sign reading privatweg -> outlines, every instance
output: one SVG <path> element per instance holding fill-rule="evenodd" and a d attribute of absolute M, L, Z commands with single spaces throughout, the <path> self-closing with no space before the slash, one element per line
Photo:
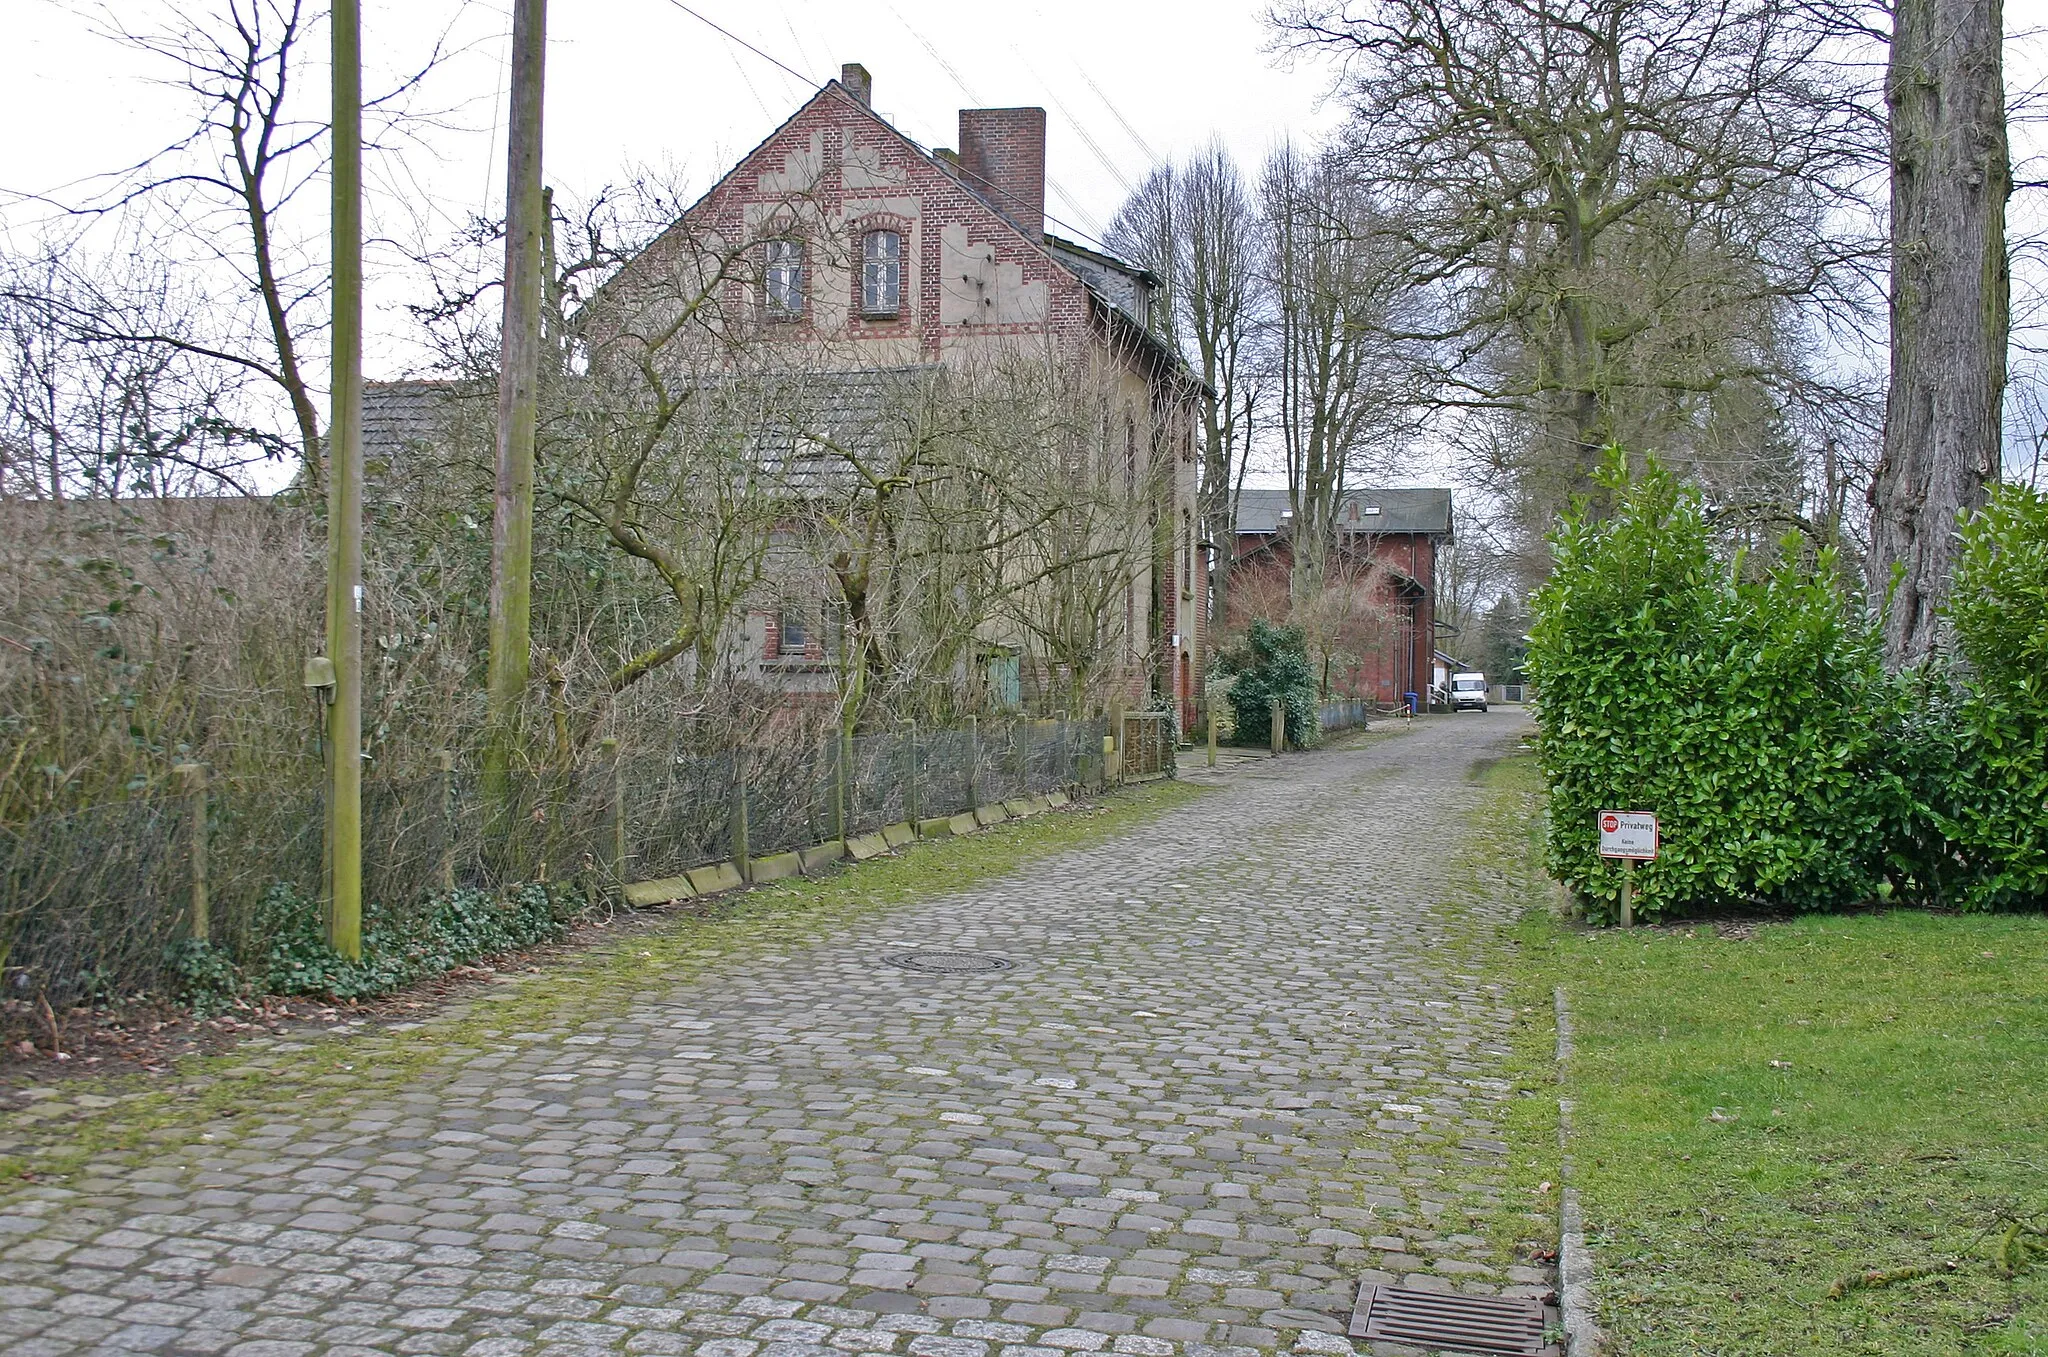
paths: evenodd
<path fill-rule="evenodd" d="M 1651 860 L 1657 857 L 1660 843 L 1658 819 L 1654 814 L 1646 812 L 1603 810 L 1595 817 L 1599 833 L 1599 852 L 1602 857 L 1635 860 Z"/>

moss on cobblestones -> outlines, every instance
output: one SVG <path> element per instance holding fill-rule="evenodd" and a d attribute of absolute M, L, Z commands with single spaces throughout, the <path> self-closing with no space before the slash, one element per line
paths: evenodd
<path fill-rule="evenodd" d="M 1512 1246 L 1550 1235 L 1545 1140 L 1547 1009 L 1524 1001 L 1517 929 L 1531 890 L 1512 839 L 1529 794 L 1472 774 L 1528 728 L 1518 712 L 1416 723 L 1396 738 L 1218 769 L 1215 795 L 1155 786 L 1095 814 L 1046 818 L 808 883 L 720 901 L 716 919 L 620 927 L 609 946 L 488 991 L 417 1031 L 337 1038 L 186 1068 L 192 1094 L 102 1119 L 147 1154 L 105 1149 L 0 1206 L 1 1349 L 17 1336 L 43 1357 L 100 1349 L 453 1354 L 887 1352 L 923 1357 L 1011 1357 L 1061 1351 L 1137 1357 L 1245 1357 L 1348 1352 L 1341 1331 L 1359 1282 L 1540 1296 L 1553 1274 Z M 893 964 L 907 948 L 995 955 L 1009 964 L 973 974 L 928 974 Z"/>
<path fill-rule="evenodd" d="M 1551 887 L 1541 865 L 1542 784 L 1530 757 L 1519 756 L 1483 761 L 1473 769 L 1476 795 L 1460 828 L 1461 850 L 1446 874 L 1444 903 L 1438 909 L 1445 942 L 1477 982 L 1493 987 L 1514 1013 L 1490 1075 L 1508 1082 L 1513 1092 L 1492 1132 L 1506 1148 L 1506 1172 L 1494 1212 L 1472 1224 L 1491 1241 L 1496 1262 L 1528 1265 L 1534 1254 L 1555 1248 L 1560 1175 L 1554 1009 L 1548 976 L 1528 955 L 1531 921 L 1548 916 Z"/>
<path fill-rule="evenodd" d="M 254 1040 L 225 1055 L 190 1059 L 162 1079 L 69 1079 L 46 1101 L 0 1119 L 0 1183 L 62 1181 L 200 1142 L 216 1148 L 283 1111 L 300 1118 L 328 1108 L 340 1111 L 428 1077 L 437 1065 L 452 1074 L 505 1033 L 585 1021 L 628 1004 L 650 985 L 683 981 L 715 964 L 729 963 L 904 904 L 1010 873 L 1050 855 L 1103 842 L 1209 791 L 1177 781 L 1129 786 L 1098 802 L 997 826 L 976 835 L 916 843 L 893 855 L 812 879 L 785 881 L 705 902 L 709 909 L 577 954 L 539 973 L 507 977 L 479 998 L 461 1002 L 412 1030 L 369 1029 L 310 1035 L 305 1042 Z"/>

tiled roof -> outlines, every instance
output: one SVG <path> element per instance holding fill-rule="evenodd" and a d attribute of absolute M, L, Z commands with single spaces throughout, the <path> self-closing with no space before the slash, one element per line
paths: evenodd
<path fill-rule="evenodd" d="M 472 384 L 445 380 L 411 380 L 364 383 L 362 448 L 366 465 L 388 469 L 404 466 L 416 450 L 446 445 L 459 400 L 475 397 L 479 389 Z"/>
<path fill-rule="evenodd" d="M 783 486 L 800 493 L 828 490 L 850 481 L 849 455 L 885 468 L 892 462 L 890 448 L 916 435 L 924 391 L 944 378 L 944 370 L 935 364 L 795 373 L 764 379 L 747 379 L 746 398 L 759 400 L 759 407 L 744 416 L 756 425 L 750 439 L 762 467 Z"/>
<path fill-rule="evenodd" d="M 1348 495 L 1339 508 L 1338 519 L 1340 530 L 1363 534 L 1405 533 L 1450 535 L 1452 528 L 1452 491 L 1447 488 L 1380 488 L 1358 490 Z M 1241 534 L 1272 534 L 1280 530 L 1290 500 L 1285 489 L 1246 488 L 1242 491 L 1237 513 L 1237 531 Z"/>

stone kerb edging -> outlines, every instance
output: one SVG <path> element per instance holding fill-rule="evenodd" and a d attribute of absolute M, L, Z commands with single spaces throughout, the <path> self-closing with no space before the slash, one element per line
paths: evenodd
<path fill-rule="evenodd" d="M 679 876 L 625 885 L 623 893 L 626 904 L 635 908 L 653 908 L 802 874 L 807 876 L 850 858 L 857 862 L 883 855 L 918 839 L 970 834 L 986 826 L 1068 806 L 1072 801 L 1064 790 L 1017 799 L 952 816 L 889 825 L 877 832 L 749 860 L 750 876 L 734 861 L 724 861 L 693 868 Z"/>
<path fill-rule="evenodd" d="M 1558 1261 L 1558 1292 L 1569 1357 L 1594 1357 L 1602 1350 L 1603 1338 L 1597 1326 L 1593 1292 L 1591 1251 L 1586 1243 L 1583 1219 L 1570 1149 L 1574 1100 L 1560 1097 L 1558 1139 L 1561 1152 L 1560 1173 L 1561 1178 Z M 1556 1024 L 1556 1061 L 1558 1081 L 1563 1085 L 1574 1048 L 1571 1020 L 1563 986 L 1554 989 Z"/>

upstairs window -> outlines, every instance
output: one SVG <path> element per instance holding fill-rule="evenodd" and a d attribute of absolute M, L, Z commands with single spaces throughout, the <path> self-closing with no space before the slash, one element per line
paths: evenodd
<path fill-rule="evenodd" d="M 804 611 L 797 607 L 783 606 L 778 615 L 778 643 L 776 648 L 778 656 L 801 658 L 805 655 L 813 638 L 811 625 Z"/>
<path fill-rule="evenodd" d="M 864 316 L 874 318 L 896 317 L 900 312 L 902 275 L 902 237 L 898 232 L 887 230 L 869 231 L 863 239 L 862 296 L 861 310 Z"/>
<path fill-rule="evenodd" d="M 767 243 L 764 283 L 765 308 L 770 319 L 795 319 L 803 313 L 804 275 L 802 246 L 798 241 L 778 240 Z"/>

